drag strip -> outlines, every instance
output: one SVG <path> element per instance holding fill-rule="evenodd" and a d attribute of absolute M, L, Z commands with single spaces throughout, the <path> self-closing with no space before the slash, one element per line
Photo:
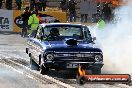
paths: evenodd
<path fill-rule="evenodd" d="M 72 73 L 68 73 L 60 71 L 49 70 L 51 71 L 46 75 L 42 75 L 38 72 L 40 71 L 30 70 L 29 62 L 27 62 L 27 61 L 23 59 L 24 60 L 20 59 L 9 58 L 7 59 L 0 59 L 0 63 L 3 64 L 7 65 L 8 66 L 12 69 L 19 73 L 28 77 L 34 80 L 41 82 L 43 84 L 52 84 L 56 85 L 60 88 L 97 88 L 97 85 L 100 88 L 107 88 L 105 87 L 110 88 L 110 87 L 113 88 L 131 88 L 131 86 L 130 85 L 122 84 L 91 84 L 89 83 L 84 85 L 80 85 L 76 83 L 76 81 L 75 77 L 72 76 Z M 71 75 L 68 75 L 69 74 Z"/>
<path fill-rule="evenodd" d="M 41 88 L 46 88 L 46 86 L 44 87 L 43 86 L 45 85 L 43 84 L 42 83 L 35 80 L 33 80 L 30 78 L 15 71 L 8 66 L 4 65 L 0 63 L 0 88 Z M 49 84 L 47 84 L 48 87 Z"/>
<path fill-rule="evenodd" d="M 30 60 L 28 56 L 25 52 L 26 44 L 26 40 L 25 38 L 21 38 L 20 35 L 13 34 L 11 35 L 0 35 L 0 65 L 4 65 L 5 66 L 10 69 L 11 69 L 16 72 L 38 82 L 42 82 L 40 83 L 45 85 L 44 86 L 40 88 L 72 88 L 74 87 L 79 88 L 131 88 L 131 85 L 121 84 L 93 84 L 89 83 L 82 85 L 77 84 L 76 81 L 75 77 L 73 76 L 74 74 L 74 72 L 70 72 L 60 71 L 50 70 L 47 75 L 42 75 L 38 72 L 40 71 L 30 70 L 30 66 L 29 61 Z M 27 88 L 34 88 L 34 83 L 34 82 L 29 85 L 32 85 L 33 87 L 30 86 L 28 87 Z M 21 87 L 19 88 L 26 88 L 25 86 Z M 3 66 L 0 69 L 0 70 L 3 69 Z M 1 87 L 0 85 L 1 88 L 5 88 L 6 87 Z M 11 88 L 15 88 L 16 87 L 11 87 Z M 40 87 L 35 87 L 35 88 L 39 88 Z M 22 82 L 24 81 L 23 79 Z M 24 83 L 22 84 L 25 85 Z M 50 86 L 45 86 L 48 85 Z M 109 63 L 108 61 L 107 63 Z M 14 84 L 15 86 L 15 83 Z M 18 88 L 20 87 L 17 87 Z"/>
<path fill-rule="evenodd" d="M 36 80 L 39 81 L 44 84 L 55 84 L 60 88 L 68 88 L 66 87 L 71 88 L 75 88 L 71 86 L 60 81 L 46 75 L 42 75 L 38 73 L 40 72 L 38 72 L 31 70 L 27 67 L 21 64 L 17 63 L 10 59 L 0 59 L 0 63 L 3 63 L 11 68 L 17 72 L 22 74 L 28 77 Z"/>

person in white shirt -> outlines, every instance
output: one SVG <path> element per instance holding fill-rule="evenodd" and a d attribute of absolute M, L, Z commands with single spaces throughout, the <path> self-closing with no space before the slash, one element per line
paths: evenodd
<path fill-rule="evenodd" d="M 83 0 L 82 2 L 81 0 L 80 7 L 80 12 L 81 18 L 81 22 L 87 22 L 88 16 L 90 9 L 90 5 L 89 1 L 85 0 Z"/>

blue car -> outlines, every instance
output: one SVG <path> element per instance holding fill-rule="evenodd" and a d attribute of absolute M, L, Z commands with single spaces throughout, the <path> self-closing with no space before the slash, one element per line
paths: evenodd
<path fill-rule="evenodd" d="M 101 49 L 96 47 L 94 42 L 95 38 L 92 38 L 91 35 L 89 28 L 87 26 L 79 24 L 61 23 L 48 23 L 46 24 L 40 24 L 40 26 L 38 27 L 36 35 L 33 37 L 28 38 L 27 43 L 28 41 L 28 46 L 26 49 L 26 53 L 29 54 L 30 60 L 31 69 L 36 70 L 40 70 L 41 75 L 42 74 L 46 74 L 50 69 L 61 70 L 71 70 L 73 69 L 77 71 L 80 65 L 87 73 L 87 71 L 92 73 L 93 74 L 101 74 L 101 69 L 103 65 L 103 53 Z"/>

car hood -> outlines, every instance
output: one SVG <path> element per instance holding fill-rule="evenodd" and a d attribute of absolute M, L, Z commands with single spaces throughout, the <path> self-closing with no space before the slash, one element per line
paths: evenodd
<path fill-rule="evenodd" d="M 42 42 L 48 47 L 46 47 L 46 51 L 51 51 L 66 52 L 82 52 L 80 51 L 85 52 L 102 52 L 100 48 L 96 47 L 93 43 L 88 43 L 84 41 L 78 42 L 77 45 L 73 46 L 69 46 L 65 41 L 44 41 L 46 42 Z"/>

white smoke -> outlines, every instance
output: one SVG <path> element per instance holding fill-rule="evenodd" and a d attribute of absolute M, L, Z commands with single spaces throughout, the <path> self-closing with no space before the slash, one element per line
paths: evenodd
<path fill-rule="evenodd" d="M 115 19 L 119 18 L 121 18 L 117 20 L 117 23 L 113 24 L 107 24 L 106 28 L 104 30 L 100 30 L 96 29 L 96 36 L 99 41 L 102 45 L 104 54 L 104 65 L 103 69 L 105 72 L 103 73 L 128 73 L 132 74 L 132 1 L 130 0 L 125 0 L 125 2 L 128 2 L 127 5 L 120 7 L 115 10 Z"/>

